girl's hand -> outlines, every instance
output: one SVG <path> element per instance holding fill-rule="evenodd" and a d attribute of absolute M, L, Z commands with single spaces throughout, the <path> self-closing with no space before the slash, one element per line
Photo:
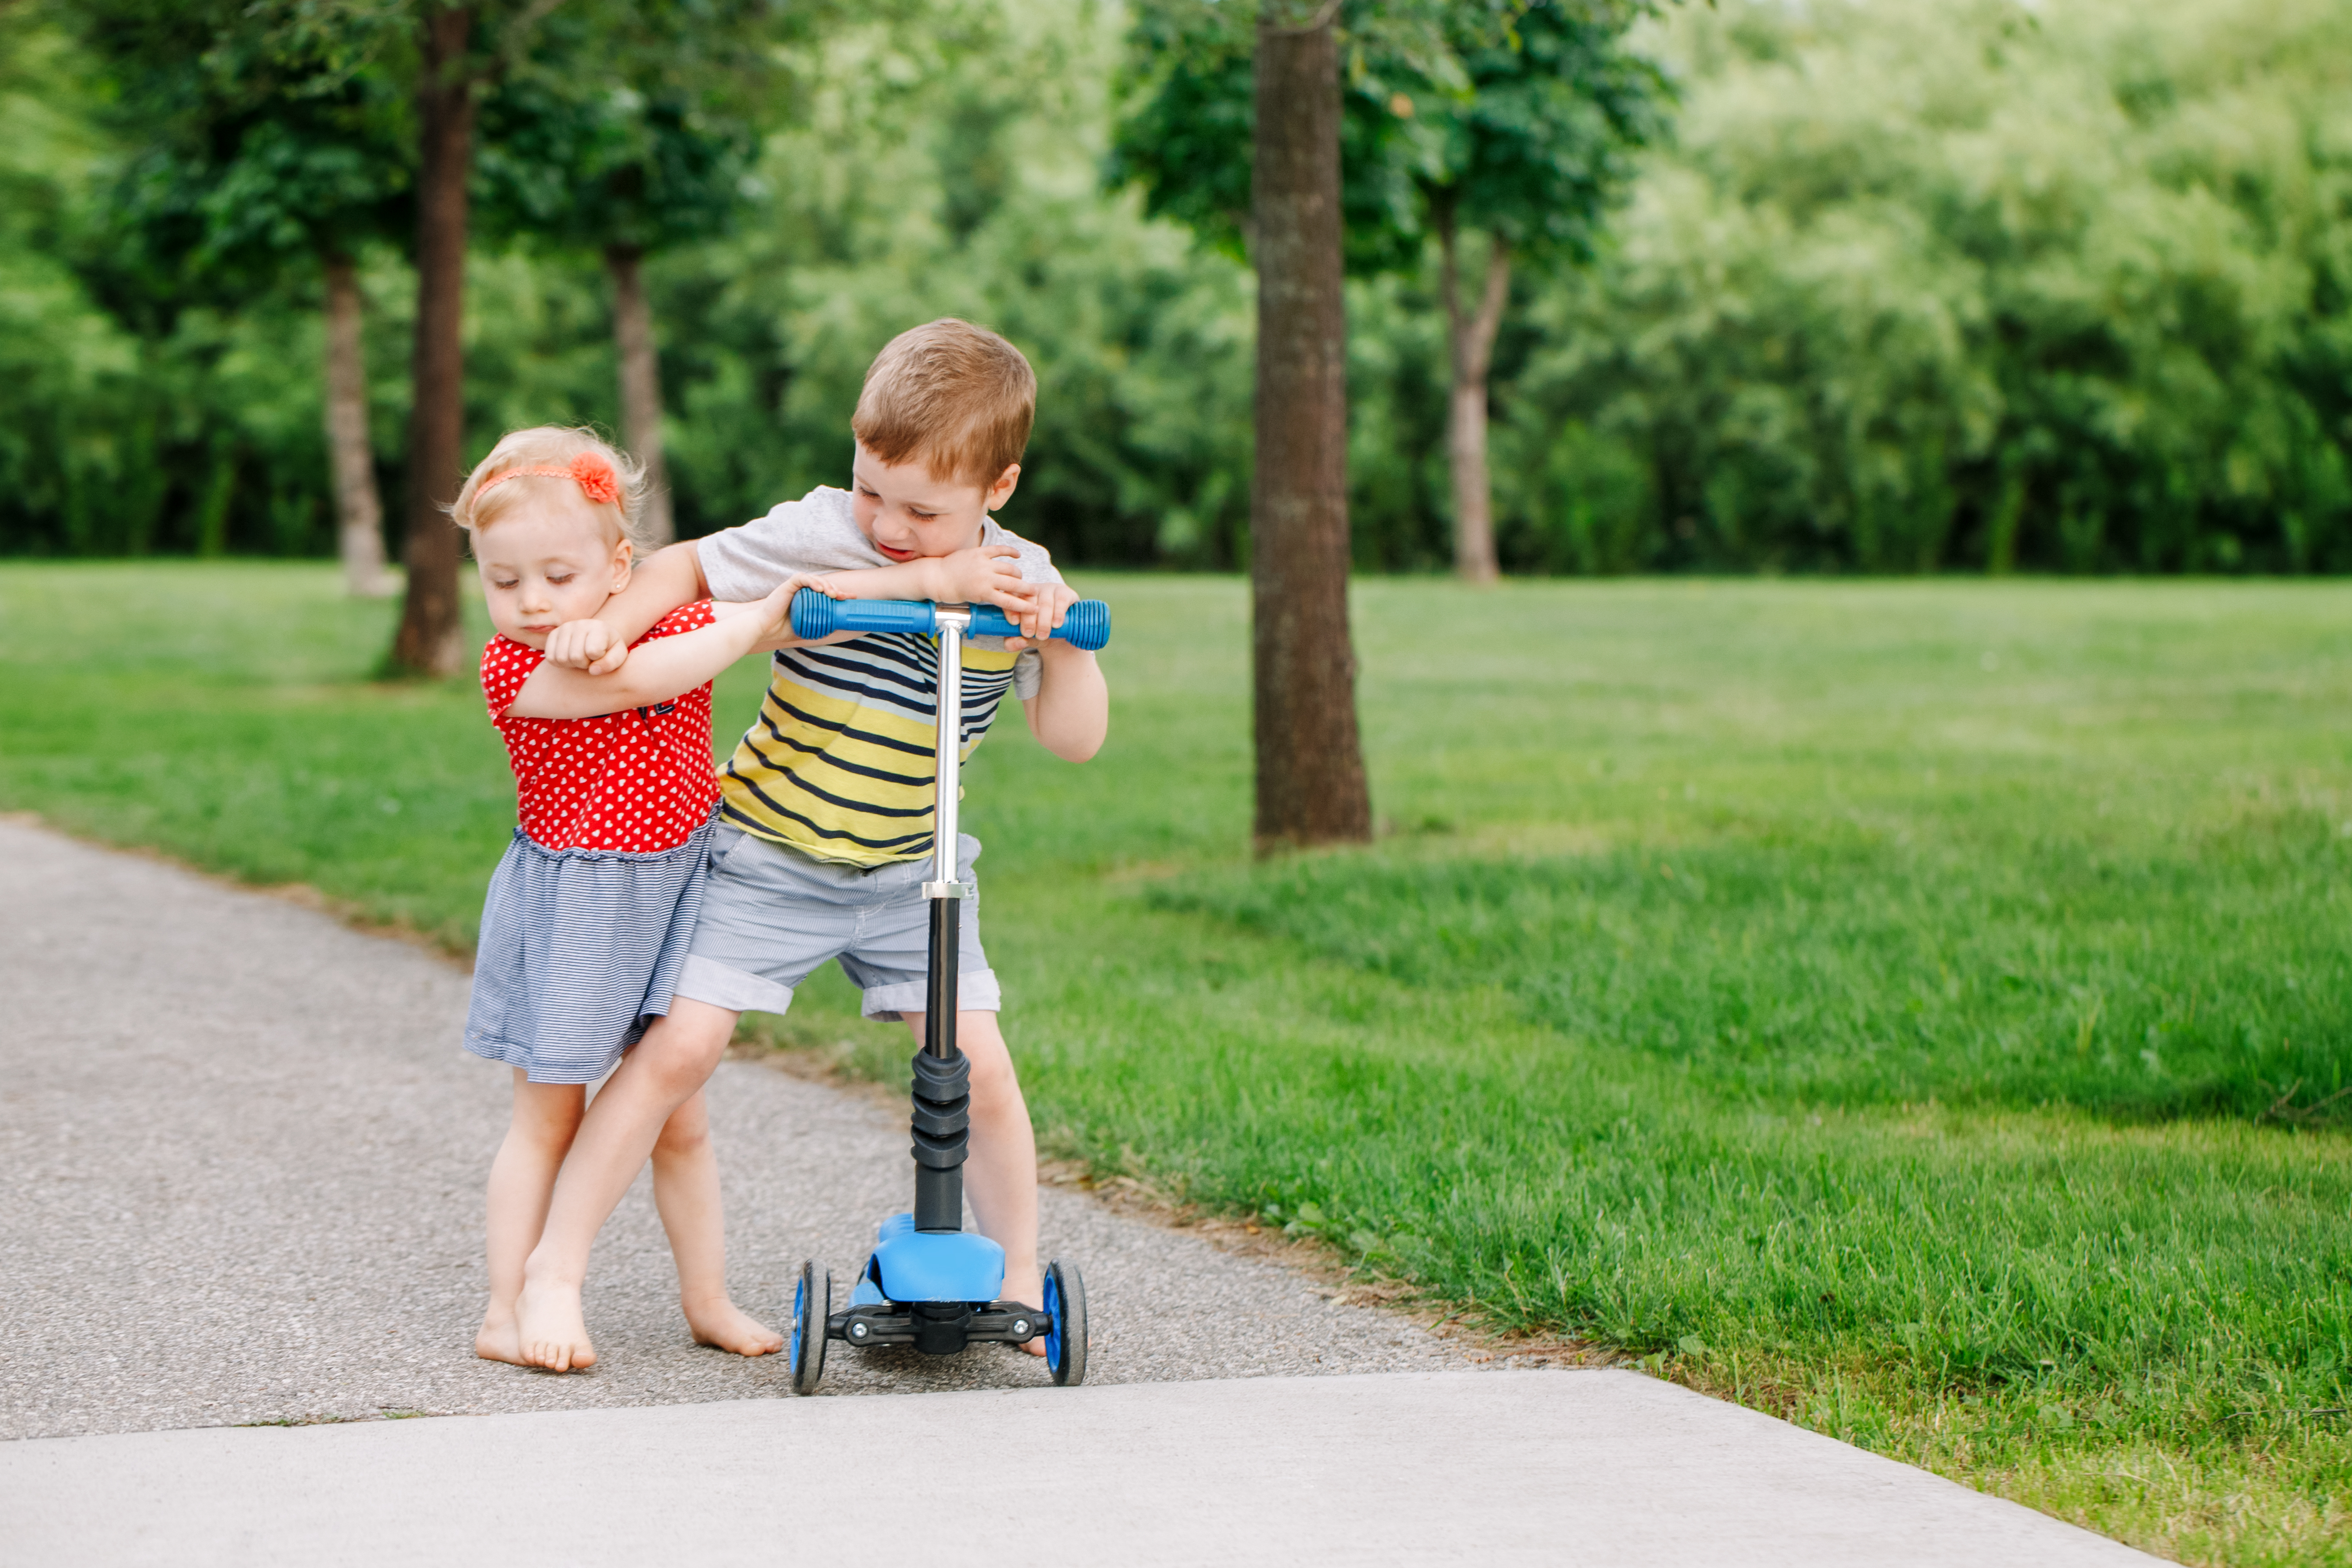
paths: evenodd
<path fill-rule="evenodd" d="M 629 656 L 626 643 L 615 638 L 601 620 L 587 618 L 562 623 L 549 634 L 544 653 L 547 663 L 595 674 L 606 674 L 620 668 Z"/>
<path fill-rule="evenodd" d="M 822 574 L 804 573 L 795 573 L 776 591 L 784 594 L 788 605 L 792 596 L 803 588 L 812 589 L 830 598 L 838 600 L 846 596 L 843 585 L 835 580 L 839 574 Z"/>
<path fill-rule="evenodd" d="M 801 587 L 814 587 L 821 593 L 825 591 L 819 581 L 801 574 L 787 581 L 757 605 L 751 617 L 758 622 L 760 629 L 753 646 L 794 640 L 789 610 L 793 597 Z"/>

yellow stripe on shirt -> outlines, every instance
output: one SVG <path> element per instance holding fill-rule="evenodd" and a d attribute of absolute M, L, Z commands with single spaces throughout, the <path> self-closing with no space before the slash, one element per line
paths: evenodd
<path fill-rule="evenodd" d="M 865 867 L 921 859 L 931 853 L 935 782 L 936 648 L 930 639 L 908 633 L 778 651 L 758 721 L 746 733 L 724 770 L 721 784 L 725 819 L 749 833 L 793 847 L 818 859 Z M 1013 681 L 1015 653 L 965 647 L 961 752 L 967 757 L 983 738 Z"/>

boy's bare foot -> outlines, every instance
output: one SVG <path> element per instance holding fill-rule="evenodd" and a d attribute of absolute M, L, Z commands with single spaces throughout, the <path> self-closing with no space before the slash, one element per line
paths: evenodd
<path fill-rule="evenodd" d="M 502 1315 L 488 1315 L 478 1332 L 475 1347 L 478 1358 L 520 1365 L 527 1364 L 522 1355 L 517 1325 L 511 1314 Z"/>
<path fill-rule="evenodd" d="M 517 1302 L 516 1316 L 520 1363 L 557 1371 L 583 1370 L 594 1364 L 596 1357 L 586 1331 L 578 1287 L 527 1280 Z"/>
<path fill-rule="evenodd" d="M 696 1342 L 751 1358 L 776 1352 L 783 1348 L 784 1339 L 739 1309 L 730 1300 L 723 1297 L 709 1302 L 680 1301 Z"/>

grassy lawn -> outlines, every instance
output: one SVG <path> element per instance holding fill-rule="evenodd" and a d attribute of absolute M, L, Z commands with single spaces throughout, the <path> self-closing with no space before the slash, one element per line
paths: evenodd
<path fill-rule="evenodd" d="M 2193 1563 L 2352 1563 L 2352 984 L 2340 938 L 2352 853 L 2352 588 L 2321 584 L 1515 584 L 1486 596 L 1428 582 L 1366 582 L 1356 597 L 1380 847 L 1253 866 L 1247 857 L 1245 595 L 1234 581 L 1129 577 L 1092 583 L 1118 606 L 1113 742 L 1087 769 L 1054 763 L 1013 726 L 982 751 L 969 784 L 994 960 L 1039 1127 L 1051 1150 L 1305 1232 L 1504 1328 L 1577 1334 L 1625 1349 L 1668 1374 Z M 503 757 L 471 689 L 368 685 L 393 611 L 341 602 L 328 568 L 154 565 L 0 568 L 0 805 L 264 882 L 297 882 L 463 946 L 512 813 Z M 857 1026 L 848 988 L 833 973 L 806 988 L 786 1031 L 894 1073 L 903 1037 Z M 721 714 L 748 718 L 760 673 L 748 666 L 721 685 Z"/>

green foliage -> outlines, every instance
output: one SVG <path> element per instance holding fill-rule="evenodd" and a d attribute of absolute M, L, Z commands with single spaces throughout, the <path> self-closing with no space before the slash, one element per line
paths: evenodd
<path fill-rule="evenodd" d="M 1623 47 L 1623 33 L 1637 17 L 1654 10 L 1645 0 L 1593 5 L 1540 0 L 1515 12 L 1500 37 L 1457 30 L 1455 42 L 1466 90 L 1447 91 L 1444 81 L 1394 84 L 1415 107 L 1410 121 L 1427 146 L 1415 176 L 1427 200 L 1462 226 L 1498 234 L 1525 259 L 1589 260 L 1606 215 L 1633 172 L 1632 153 L 1664 133 L 1661 79 L 1651 61 Z"/>
<path fill-rule="evenodd" d="M 1779 5 L 1728 0 L 1719 12 L 1691 10 L 1662 36 L 1688 103 L 1678 150 L 1653 158 L 1604 268 L 1539 300 L 1512 377 L 1496 450 L 1522 562 L 1592 569 L 1685 565 L 1915 572 L 1950 564 L 2069 571 L 2341 570 L 2352 565 L 2352 145 L 2339 133 L 2352 105 L 2340 67 L 2352 39 L 2340 5 L 2090 0 L 2032 9 L 1996 0 L 1950 6 Z M 1647 480 L 1593 491 L 1587 476 L 1631 468 Z"/>
<path fill-rule="evenodd" d="M 1677 144 L 1640 153 L 1629 202 L 1594 231 L 1595 262 L 1522 265 L 1494 363 L 1492 455 L 1505 563 L 1523 571 L 1601 574 L 1644 570 L 2337 571 L 2352 565 L 2352 326 L 2343 11 L 2315 0 L 2076 0 L 2028 11 L 1986 0 L 1931 8 L 1719 0 L 1636 28 L 1628 56 L 1663 61 L 1681 102 Z M 758 109 L 756 155 L 735 184 L 718 154 L 678 175 L 696 193 L 742 195 L 731 230 L 709 235 L 697 195 L 695 233 L 649 262 L 681 528 L 723 527 L 843 473 L 846 414 L 873 349 L 902 327 L 951 311 L 1004 327 L 1032 356 L 1045 386 L 1036 439 L 1007 521 L 1081 561 L 1223 566 L 1246 558 L 1252 288 L 1244 268 L 1101 179 L 1115 155 L 1112 78 L 1130 62 L 1117 105 L 1168 107 L 1146 139 L 1170 165 L 1245 171 L 1245 52 L 1179 103 L 1171 49 L 1126 49 L 1127 29 L 1184 20 L 1174 1 L 1136 8 L 913 0 L 875 17 L 830 15 L 760 66 L 793 85 Z M 126 246 L 127 176 L 181 145 L 63 10 L 30 8 L 0 39 L 0 553 L 326 552 L 332 541 L 317 400 L 316 283 L 306 264 L 269 266 L 311 200 L 216 202 L 218 265 L 191 269 L 207 218 L 191 195 L 171 245 Z M 1351 510 L 1362 568 L 1420 570 L 1447 562 L 1444 349 L 1433 277 L 1413 264 L 1350 283 Z M 479 242 L 469 279 L 467 443 L 477 455 L 509 423 L 617 422 L 606 289 L 572 229 Z M 1461 132 L 1464 54 L 1429 44 L 1439 5 L 1351 8 L 1365 69 L 1346 100 L 1387 175 L 1363 222 L 1418 217 L 1425 132 Z M 398 517 L 410 279 L 395 242 L 362 247 L 378 470 Z M 299 29 L 272 48 L 321 62 L 319 114 L 405 116 L 397 47 L 353 50 Z M 268 188 L 333 189 L 324 139 L 206 151 Z M 703 102 L 582 75 L 644 96 L 589 140 L 596 157 L 646 173 L 639 112 L 699 126 Z M 1381 50 L 1418 71 L 1410 121 L 1374 100 Z M 1225 183 L 1182 216 L 1207 226 L 1246 209 L 1246 184 Z M 328 22 L 375 8 L 338 4 L 264 9 Z M 547 25 L 606 26 L 567 3 Z"/>
<path fill-rule="evenodd" d="M 796 86 L 780 68 L 779 45 L 811 27 L 814 9 L 760 0 L 675 0 L 664 5 L 565 5 L 536 20 L 489 82 L 479 112 L 475 183 L 486 232 L 597 247 L 621 244 L 645 252 L 693 242 L 725 232 L 754 189 L 750 177 L 763 126 L 782 119 L 764 105 L 791 101 Z"/>
<path fill-rule="evenodd" d="M 124 154 L 102 208 L 105 256 L 84 258 L 102 295 L 131 320 L 152 311 L 167 326 L 173 307 L 191 300 L 237 303 L 266 289 L 280 268 L 348 255 L 403 235 L 415 157 L 414 121 L 398 60 L 406 40 L 396 14 L 155 0 L 101 0 L 62 9 L 114 91 L 100 118 L 120 137 Z"/>
<path fill-rule="evenodd" d="M 1623 31 L 1646 5 L 1570 5 L 1559 0 L 1491 0 L 1466 6 L 1365 3 L 1340 6 L 1342 197 L 1349 268 L 1359 275 L 1420 267 L 1434 214 L 1503 234 L 1532 253 L 1588 254 L 1605 207 L 1631 171 L 1626 153 L 1658 130 L 1655 73 L 1620 47 Z M 1106 170 L 1113 184 L 1140 184 L 1149 212 L 1180 220 L 1227 253 L 1243 257 L 1250 202 L 1255 31 L 1248 7 L 1160 0 L 1139 5 L 1130 30 L 1118 125 Z"/>
<path fill-rule="evenodd" d="M 312 307 L 321 255 L 363 253 L 399 231 L 410 169 L 406 100 L 383 61 L 399 44 L 378 26 L 327 26 L 267 8 L 109 0 L 104 4 L 26 9 L 0 40 L 0 114 L 33 135 L 6 138 L 16 155 L 0 233 L 0 272 L 23 283 L 0 291 L 17 318 L 0 335 L 26 363 L 0 380 L 0 552 L 135 555 L 159 550 L 312 554 L 332 547 L 316 379 L 288 369 L 317 363 L 319 334 Z M 386 344 L 378 362 L 402 363 Z"/>
<path fill-rule="evenodd" d="M 793 67 L 807 88 L 794 124 L 770 136 L 758 175 L 771 194 L 761 217 L 729 239 L 657 260 L 647 272 L 666 329 L 665 384 L 677 389 L 671 465 L 684 532 L 731 524 L 815 483 L 842 483 L 848 459 L 848 416 L 873 353 L 896 331 L 942 314 L 966 315 L 1006 332 L 1029 353 L 1041 379 L 1038 417 L 1008 524 L 1080 561 L 1233 560 L 1247 489 L 1250 286 L 1241 268 L 1141 218 L 1133 197 L 1106 200 L 1096 186 L 1115 32 L 1041 8 L 973 9 L 971 33 L 940 37 L 877 26 L 837 31 Z"/>

